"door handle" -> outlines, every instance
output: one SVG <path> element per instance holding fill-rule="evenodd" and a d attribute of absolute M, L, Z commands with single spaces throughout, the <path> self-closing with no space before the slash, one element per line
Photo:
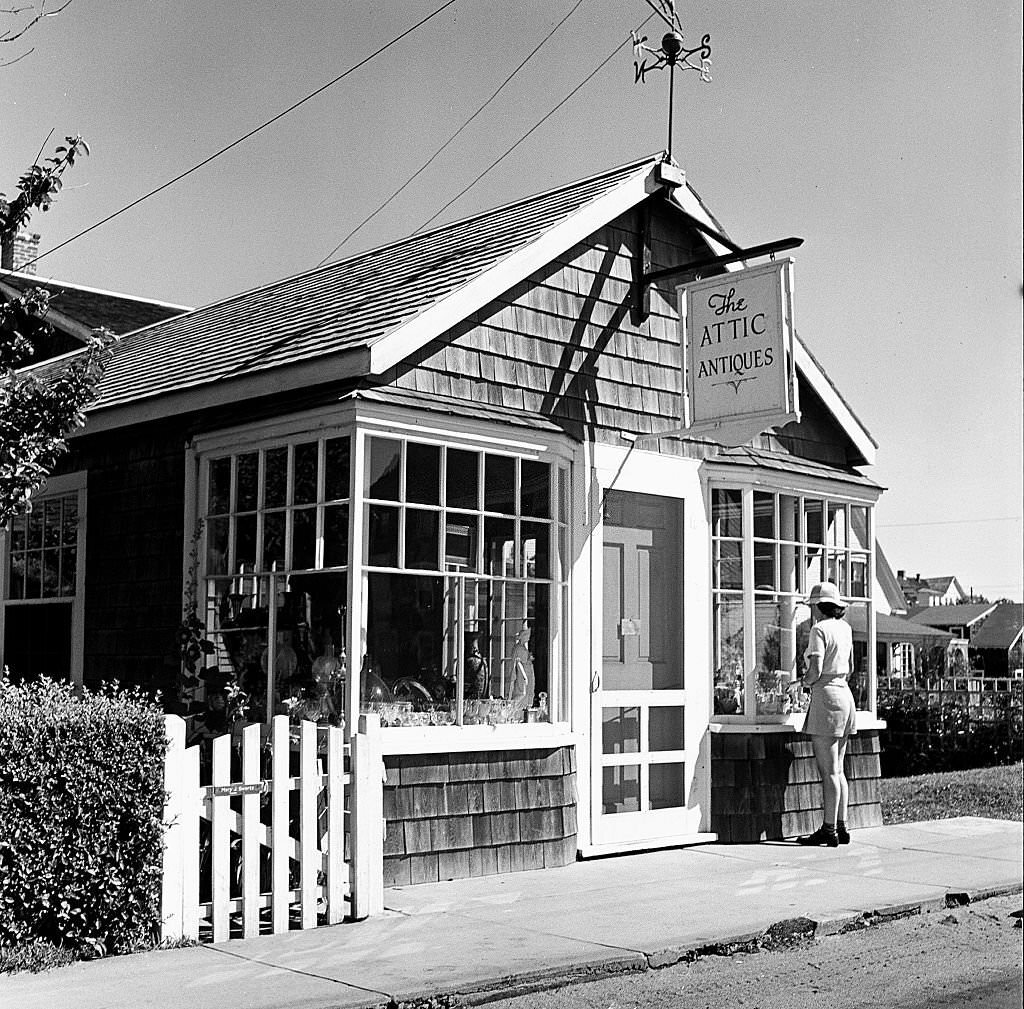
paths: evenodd
<path fill-rule="evenodd" d="M 600 673 L 595 670 L 591 682 L 591 692 L 596 693 L 600 689 L 601 681 Z"/>

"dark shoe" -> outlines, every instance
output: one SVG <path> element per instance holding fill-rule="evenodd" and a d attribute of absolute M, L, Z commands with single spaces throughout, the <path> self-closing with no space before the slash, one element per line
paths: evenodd
<path fill-rule="evenodd" d="M 798 838 L 797 843 L 804 846 L 819 846 L 838 847 L 840 842 L 835 831 L 831 831 L 821 827 L 812 834 Z"/>
<path fill-rule="evenodd" d="M 839 845 L 846 845 L 850 843 L 850 835 L 845 826 L 837 826 L 836 834 Z"/>

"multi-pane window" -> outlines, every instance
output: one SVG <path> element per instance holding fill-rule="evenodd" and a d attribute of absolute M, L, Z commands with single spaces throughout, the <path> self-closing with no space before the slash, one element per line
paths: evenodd
<path fill-rule="evenodd" d="M 343 680 L 358 676 L 363 707 L 380 712 L 387 725 L 436 725 L 549 719 L 552 678 L 560 668 L 553 615 L 565 602 L 558 559 L 564 555 L 567 470 L 541 459 L 378 435 L 363 435 L 362 480 L 355 488 L 356 514 L 350 513 L 354 439 L 349 436 L 326 434 L 204 456 L 201 479 L 203 580 L 207 632 L 215 646 L 213 684 L 230 677 L 248 694 L 251 721 L 282 712 L 337 721 L 344 706 Z M 353 558 L 361 570 L 362 613 L 354 615 L 360 627 L 353 658 L 346 645 L 349 570 Z M 362 529 L 362 540 L 350 550 L 349 526 Z M 325 670 L 332 670 L 334 687 L 325 699 Z"/>
<path fill-rule="evenodd" d="M 349 521 L 350 440 L 347 435 L 303 439 L 207 458 L 205 468 L 205 506 L 203 513 L 205 549 L 206 627 L 216 646 L 215 662 L 221 674 L 207 681 L 208 692 L 229 676 L 249 695 L 249 719 L 258 720 L 273 712 L 292 710 L 310 717 L 336 716 L 342 702 Z"/>
<path fill-rule="evenodd" d="M 50 493 L 33 500 L 31 510 L 12 518 L 7 531 L 3 622 L 3 643 L 2 662 L 9 667 L 15 680 L 35 679 L 43 675 L 58 678 L 81 678 L 81 655 L 75 651 L 75 626 L 80 617 L 79 581 L 81 512 L 85 490 L 75 489 L 67 492 Z"/>
<path fill-rule="evenodd" d="M 713 623 L 714 706 L 716 715 L 788 715 L 805 702 L 797 684 L 810 627 L 810 611 L 804 601 L 812 586 L 824 580 L 833 581 L 849 604 L 846 617 L 854 629 L 854 665 L 849 682 L 860 707 L 867 707 L 870 591 L 871 514 L 869 505 L 830 498 L 754 489 L 721 487 L 712 489 Z"/>
<path fill-rule="evenodd" d="M 363 550 L 368 596 L 366 669 L 374 681 L 387 719 L 403 724 L 489 723 L 549 718 L 546 702 L 558 658 L 553 653 L 552 615 L 561 578 L 559 563 L 566 531 L 564 500 L 565 471 L 545 461 L 506 454 L 374 436 L 367 439 L 364 498 L 366 532 Z"/>

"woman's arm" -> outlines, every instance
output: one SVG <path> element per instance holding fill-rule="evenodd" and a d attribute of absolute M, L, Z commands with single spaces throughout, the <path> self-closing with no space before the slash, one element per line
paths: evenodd
<path fill-rule="evenodd" d="M 803 681 L 805 687 L 809 687 L 821 678 L 821 659 L 819 655 L 815 654 L 806 657 L 807 666 Z"/>

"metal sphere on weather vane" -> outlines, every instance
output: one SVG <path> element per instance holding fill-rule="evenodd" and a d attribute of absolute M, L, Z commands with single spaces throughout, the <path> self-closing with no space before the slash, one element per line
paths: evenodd
<path fill-rule="evenodd" d="M 662 39 L 662 51 L 669 61 L 673 61 L 683 49 L 683 37 L 679 34 L 673 31 L 665 34 Z"/>

